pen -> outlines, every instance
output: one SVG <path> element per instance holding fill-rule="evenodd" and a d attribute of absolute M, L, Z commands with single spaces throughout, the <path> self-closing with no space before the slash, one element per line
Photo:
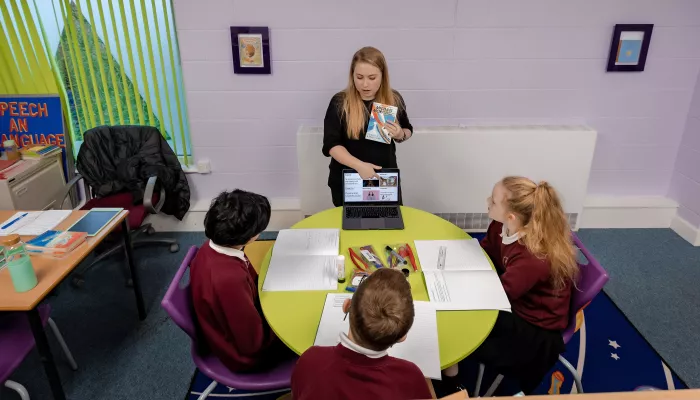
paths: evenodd
<path fill-rule="evenodd" d="M 28 215 L 28 213 L 24 213 L 15 219 L 0 227 L 0 229 L 6 229 L 12 225 L 16 222 Z"/>
<path fill-rule="evenodd" d="M 394 250 L 389 246 L 387 244 L 386 249 L 386 250 L 390 252 L 390 254 L 394 256 L 401 264 L 407 264 L 407 261 L 402 257 Z"/>

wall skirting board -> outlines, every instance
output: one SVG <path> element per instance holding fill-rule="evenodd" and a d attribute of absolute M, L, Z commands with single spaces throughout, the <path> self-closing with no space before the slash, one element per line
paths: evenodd
<path fill-rule="evenodd" d="M 677 203 L 669 198 L 658 196 L 629 196 L 625 197 L 609 196 L 595 196 L 591 195 L 586 198 L 579 228 L 671 228 L 682 237 L 695 246 L 700 246 L 700 229 L 694 227 L 686 221 L 677 216 Z M 149 220 L 157 230 L 162 232 L 187 231 L 204 231 L 203 221 L 211 200 L 207 199 L 193 201 L 190 210 L 181 222 L 170 216 L 159 215 L 150 217 Z M 268 230 L 278 230 L 288 228 L 303 218 L 300 208 L 299 198 L 271 198 L 272 215 Z"/>

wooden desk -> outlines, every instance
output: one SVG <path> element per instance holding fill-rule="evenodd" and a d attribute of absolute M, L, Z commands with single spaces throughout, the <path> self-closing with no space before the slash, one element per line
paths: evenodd
<path fill-rule="evenodd" d="M 37 307 L 51 292 L 58 285 L 77 267 L 82 260 L 94 250 L 96 246 L 106 238 L 108 234 L 120 226 L 128 265 L 132 278 L 139 318 L 142 320 L 146 318 L 146 313 L 137 270 L 134 262 L 132 245 L 127 218 L 129 212 L 125 210 L 120 213 L 95 236 L 89 238 L 64 258 L 57 259 L 39 256 L 31 256 L 32 262 L 38 281 L 37 286 L 31 290 L 23 293 L 15 293 L 7 268 L 0 272 L 0 311 L 19 312 L 26 312 L 29 320 L 36 343 L 39 352 L 53 393 L 54 399 L 59 400 L 65 400 L 65 396 L 43 327 Z M 74 211 L 69 217 L 56 227 L 57 230 L 67 229 L 88 211 Z M 7 220 L 18 211 L 0 211 L 0 222 Z M 29 240 L 32 236 L 22 236 L 23 241 Z"/>

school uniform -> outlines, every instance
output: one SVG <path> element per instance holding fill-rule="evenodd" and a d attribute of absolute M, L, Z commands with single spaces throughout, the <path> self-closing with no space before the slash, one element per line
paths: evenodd
<path fill-rule="evenodd" d="M 529 252 L 527 248 L 519 242 L 517 234 L 508 236 L 504 225 L 494 220 L 490 225 L 486 236 L 480 243 L 493 262 L 500 276 L 501 282 L 510 301 L 512 313 L 500 311 L 495 325 L 487 340 L 469 357 L 496 369 L 501 373 L 517 378 L 524 393 L 531 393 L 539 384 L 565 348 L 561 334 L 568 324 L 572 285 L 568 282 L 563 289 L 556 289 L 551 282 L 551 266 L 548 260 L 539 258 Z"/>
<path fill-rule="evenodd" d="M 424 377 L 419 368 L 411 362 L 389 356 L 386 351 L 374 351 L 360 346 L 350 340 L 347 335 L 341 332 L 340 343 L 334 347 L 311 347 L 300 357 L 291 378 L 292 396 L 295 400 L 332 399 L 340 400 L 365 399 L 399 400 L 408 399 L 430 399 L 431 394 Z"/>
<path fill-rule="evenodd" d="M 344 146 L 350 154 L 362 161 L 386 168 L 397 168 L 396 145 L 394 140 L 389 144 L 380 143 L 375 141 L 365 139 L 365 135 L 373 100 L 363 102 L 367 111 L 359 139 L 352 139 L 348 137 L 347 128 L 347 122 L 343 114 L 343 106 L 344 92 L 339 92 L 331 99 L 324 120 L 324 134 L 322 152 L 326 157 L 330 157 L 330 150 L 337 145 Z M 343 181 L 342 170 L 348 168 L 331 157 L 329 168 L 328 186 L 331 190 L 333 204 L 340 207 L 343 203 Z M 398 108 L 397 121 L 402 129 L 407 129 L 413 132 L 413 128 L 406 113 L 405 103 L 399 92 L 394 91 L 398 103 L 404 105 Z"/>
<path fill-rule="evenodd" d="M 191 265 L 190 277 L 193 303 L 198 327 L 199 345 L 203 351 L 211 351 L 232 372 L 254 371 L 268 368 L 290 354 L 273 332 L 263 316 L 257 291 L 258 275 L 242 250 L 219 246 L 209 241 L 201 247 Z"/>

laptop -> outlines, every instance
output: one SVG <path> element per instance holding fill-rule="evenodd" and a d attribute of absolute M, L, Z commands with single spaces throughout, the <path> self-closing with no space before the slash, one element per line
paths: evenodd
<path fill-rule="evenodd" d="M 404 229 L 404 225 L 399 204 L 400 188 L 400 175 L 398 169 L 383 169 L 376 172 L 380 179 L 376 178 L 365 180 L 354 170 L 346 169 L 343 173 L 343 214 L 342 229 L 347 230 L 397 230 Z"/>

